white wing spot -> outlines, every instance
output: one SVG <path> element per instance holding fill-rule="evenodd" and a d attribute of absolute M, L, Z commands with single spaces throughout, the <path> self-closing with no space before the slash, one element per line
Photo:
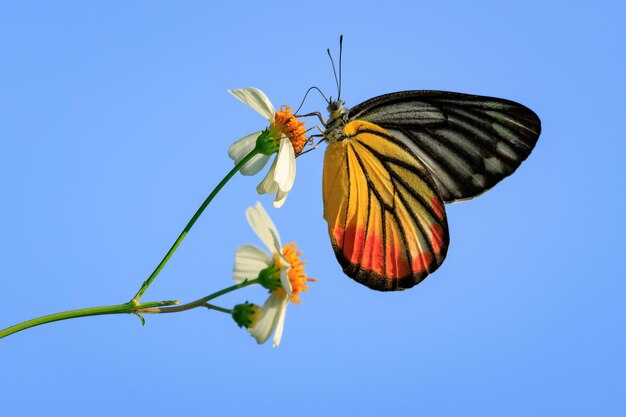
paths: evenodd
<path fill-rule="evenodd" d="M 475 186 L 480 187 L 484 187 L 486 183 L 485 180 L 485 176 L 481 174 L 476 174 L 472 175 L 472 182 Z"/>
<path fill-rule="evenodd" d="M 507 157 L 508 158 L 515 161 L 518 159 L 517 155 L 513 149 L 507 144 L 503 142 L 498 142 L 496 146 L 496 151 L 500 154 Z"/>
<path fill-rule="evenodd" d="M 503 163 L 496 157 L 491 156 L 493 157 L 486 158 L 485 161 L 485 167 L 488 172 L 493 173 L 501 173 L 505 172 L 505 168 Z"/>

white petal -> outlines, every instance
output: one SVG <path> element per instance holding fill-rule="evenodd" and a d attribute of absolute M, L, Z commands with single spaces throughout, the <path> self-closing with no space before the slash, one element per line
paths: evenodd
<path fill-rule="evenodd" d="M 296 171 L 296 165 L 294 149 L 288 138 L 282 138 L 281 141 L 277 158 L 277 166 L 274 175 L 274 179 L 281 191 L 287 192 L 291 190 L 295 179 Z"/>
<path fill-rule="evenodd" d="M 274 181 L 275 173 L 277 162 L 277 158 L 275 158 L 268 172 L 262 181 L 258 185 L 256 189 L 259 194 L 271 194 L 275 193 L 278 189 L 278 184 Z"/>
<path fill-rule="evenodd" d="M 226 90 L 232 95 L 245 104 L 251 107 L 267 120 L 271 122 L 274 120 L 275 112 L 275 108 L 267 96 L 259 89 L 252 87 L 234 90 Z"/>
<path fill-rule="evenodd" d="M 276 328 L 281 318 L 284 322 L 284 311 L 286 307 L 287 301 L 286 297 L 277 295 L 274 291 L 266 301 L 261 310 L 261 316 L 256 324 L 247 330 L 256 339 L 257 343 L 261 344 L 265 342 Z"/>
<path fill-rule="evenodd" d="M 288 299 L 286 298 L 280 308 L 276 325 L 275 326 L 273 342 L 273 347 L 275 348 L 279 347 L 283 332 L 286 313 L 287 303 L 288 305 Z"/>
<path fill-rule="evenodd" d="M 243 245 L 238 248 L 235 255 L 235 262 L 233 270 L 233 278 L 236 283 L 240 283 L 247 279 L 256 279 L 261 271 L 272 264 L 273 259 L 268 254 L 258 247 L 251 245 Z"/>
<path fill-rule="evenodd" d="M 246 136 L 233 143 L 228 150 L 229 157 L 234 160 L 235 164 L 237 164 L 254 149 L 258 136 L 263 132 L 259 131 Z M 244 175 L 254 175 L 260 171 L 264 167 L 270 156 L 259 154 L 255 156 L 240 169 L 240 172 Z"/>
<path fill-rule="evenodd" d="M 248 162 L 240 169 L 241 174 L 250 176 L 258 173 L 266 164 L 269 159 L 269 155 L 261 154 L 257 154 Z"/>
<path fill-rule="evenodd" d="M 275 198 L 273 204 L 274 208 L 281 208 L 284 203 L 285 202 L 288 195 L 288 192 L 284 192 L 279 189 L 276 192 Z"/>
<path fill-rule="evenodd" d="M 289 297 L 292 295 L 292 287 L 290 282 L 288 278 L 288 272 L 289 268 L 283 268 L 282 270 L 281 268 L 281 273 L 280 280 L 281 278 L 281 283 L 286 292 Z"/>
<path fill-rule="evenodd" d="M 236 141 L 229 147 L 228 152 L 229 157 L 237 163 L 240 161 L 253 150 L 256 144 L 256 140 L 262 132 L 260 131 L 248 135 Z"/>
<path fill-rule="evenodd" d="M 280 254 L 282 246 L 278 232 L 274 224 L 267 213 L 258 201 L 255 206 L 248 208 L 246 212 L 246 217 L 251 227 L 260 239 L 273 254 L 278 253 Z"/>

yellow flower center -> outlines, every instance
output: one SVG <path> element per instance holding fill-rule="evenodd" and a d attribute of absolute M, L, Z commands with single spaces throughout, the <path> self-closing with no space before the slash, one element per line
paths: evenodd
<path fill-rule="evenodd" d="M 306 130 L 304 127 L 304 122 L 299 121 L 292 113 L 292 109 L 288 106 L 284 105 L 275 113 L 274 121 L 270 127 L 273 133 L 278 133 L 277 137 L 281 137 L 280 134 L 286 136 L 290 141 L 294 149 L 296 155 L 301 152 L 307 142 L 306 134 Z"/>
<path fill-rule="evenodd" d="M 308 278 L 304 271 L 303 265 L 307 262 L 300 260 L 301 250 L 299 252 L 295 243 L 291 243 L 284 246 L 283 251 L 283 255 L 290 265 L 287 275 L 292 288 L 292 294 L 290 298 L 290 301 L 295 304 L 299 303 L 301 300 L 298 294 L 308 290 L 307 282 L 314 282 L 318 280 L 312 278 Z M 282 288 L 280 290 L 285 291 Z"/>

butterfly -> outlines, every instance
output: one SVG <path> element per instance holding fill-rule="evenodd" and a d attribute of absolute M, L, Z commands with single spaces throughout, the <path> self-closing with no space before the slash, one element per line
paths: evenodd
<path fill-rule="evenodd" d="M 449 234 L 444 204 L 470 199 L 481 194 L 512 173 L 529 155 L 537 141 L 541 130 L 540 120 L 534 112 L 521 104 L 503 99 L 443 91 L 425 91 L 418 90 L 391 93 L 372 98 L 350 109 L 339 99 L 329 101 L 328 110 L 330 114 L 322 137 L 328 142 L 324 157 L 323 182 L 324 216 L 335 255 L 348 276 L 374 290 L 387 291 L 411 288 L 437 269 L 445 259 L 449 242 Z"/>

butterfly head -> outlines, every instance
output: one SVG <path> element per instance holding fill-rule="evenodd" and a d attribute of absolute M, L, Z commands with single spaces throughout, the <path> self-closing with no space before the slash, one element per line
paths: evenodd
<path fill-rule="evenodd" d="M 329 103 L 330 104 L 326 107 L 330 114 L 330 120 L 341 117 L 342 115 L 346 113 L 347 110 L 346 110 L 344 102 L 340 99 L 332 100 L 332 96 Z"/>

